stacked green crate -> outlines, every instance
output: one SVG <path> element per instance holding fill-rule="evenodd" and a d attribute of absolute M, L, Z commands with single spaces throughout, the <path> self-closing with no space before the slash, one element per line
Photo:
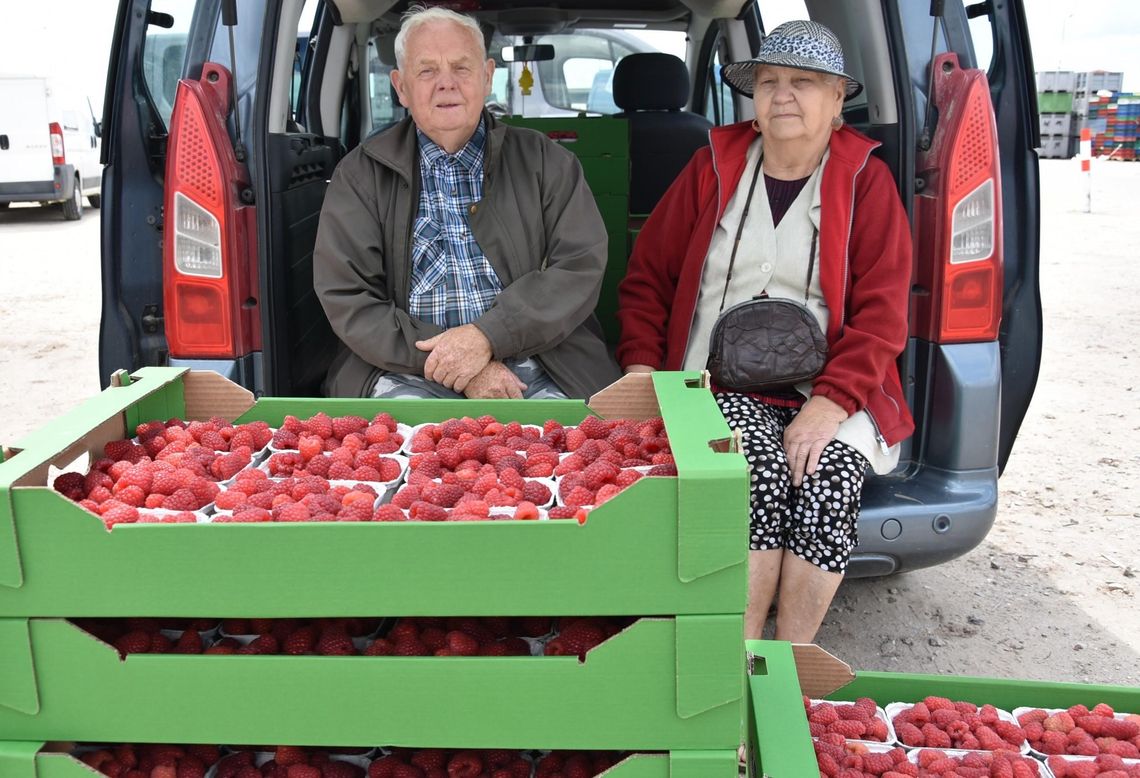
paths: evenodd
<path fill-rule="evenodd" d="M 629 248 L 626 232 L 629 206 L 629 132 L 627 119 L 602 116 L 584 117 L 530 118 L 512 116 L 503 118 L 504 123 L 536 130 L 557 141 L 577 156 L 582 165 L 585 178 L 598 205 L 609 238 L 607 267 L 596 310 L 608 343 L 616 345 L 620 332 L 616 317 L 617 305 L 617 287 L 625 274 Z"/>
<path fill-rule="evenodd" d="M 1038 105 L 1039 113 L 1069 113 L 1073 111 L 1073 94 L 1070 92 L 1038 92 Z"/>
<path fill-rule="evenodd" d="M 753 774 L 784 778 L 817 775 L 818 769 L 803 702 L 803 695 L 850 702 L 862 697 L 873 698 L 882 708 L 893 702 L 917 702 L 930 695 L 990 705 L 1009 711 L 1019 707 L 1064 708 L 1081 703 L 1090 708 L 1101 701 L 1120 712 L 1140 712 L 1140 688 L 971 677 L 860 671 L 849 675 L 849 668 L 819 651 L 798 666 L 792 644 L 774 641 L 746 641 L 746 650 L 750 667 L 749 725 L 753 744 Z"/>
<path fill-rule="evenodd" d="M 578 422 L 592 410 L 578 401 L 414 401 L 263 399 L 257 401 L 214 374 L 146 367 L 127 384 L 107 391 L 27 437 L 0 466 L 0 733 L 0 775 L 68 775 L 65 758 L 36 752 L 43 741 L 107 741 L 498 748 L 604 749 L 667 752 L 634 758 L 612 771 L 619 778 L 734 776 L 744 714 L 742 616 L 745 602 L 747 478 L 744 458 L 731 450 L 731 433 L 696 373 L 642 376 L 597 399 L 593 409 L 609 416 L 663 415 L 680 476 L 643 479 L 590 513 L 588 520 L 466 523 L 121 525 L 108 532 L 98 519 L 46 486 L 49 464 L 63 465 L 154 418 L 226 415 L 278 425 L 286 414 L 372 415 L 386 410 L 408 424 L 486 413 L 527 423 Z M 438 658 L 120 654 L 66 621 L 66 617 L 258 617 L 493 615 L 622 615 L 643 617 L 580 660 L 576 657 L 456 657 Z"/>

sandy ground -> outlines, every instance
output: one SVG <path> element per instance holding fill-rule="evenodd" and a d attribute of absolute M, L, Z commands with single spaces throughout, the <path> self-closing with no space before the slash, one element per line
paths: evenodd
<path fill-rule="evenodd" d="M 1140 685 L 1140 392 L 1140 356 L 1132 350 L 1140 333 L 1139 219 L 1140 163 L 1096 163 L 1093 214 L 1082 213 L 1081 185 L 1075 162 L 1044 161 L 1041 271 L 1046 345 L 1037 392 L 1001 483 L 1001 501 L 996 527 L 979 549 L 947 565 L 885 579 L 844 583 L 817 640 L 857 668 Z M 100 310 L 99 213 L 89 208 L 81 222 L 63 222 L 57 211 L 14 207 L 0 216 L 0 443 L 10 445 L 26 432 L 98 391 L 97 342 Z"/>

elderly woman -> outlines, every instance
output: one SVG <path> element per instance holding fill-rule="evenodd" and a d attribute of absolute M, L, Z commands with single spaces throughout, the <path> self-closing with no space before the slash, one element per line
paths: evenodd
<path fill-rule="evenodd" d="M 777 639 L 810 643 L 820 626 L 854 549 L 865 469 L 885 474 L 897 465 L 900 442 L 914 431 L 895 363 L 906 342 L 912 246 L 908 223 L 888 167 L 870 154 L 876 143 L 842 123 L 843 101 L 859 93 L 863 86 L 845 73 L 842 46 L 830 29 L 810 21 L 793 21 L 774 28 L 752 60 L 724 66 L 723 80 L 754 102 L 756 120 L 711 130 L 709 147 L 698 152 L 664 196 L 640 232 L 620 293 L 622 335 L 616 356 L 626 372 L 706 368 L 714 322 L 733 304 L 763 296 L 803 301 L 826 337 L 826 356 L 814 380 L 762 392 L 731 391 L 713 383 L 716 400 L 731 427 L 741 432 L 751 472 L 748 638 L 760 638 L 772 602 L 778 591 Z"/>

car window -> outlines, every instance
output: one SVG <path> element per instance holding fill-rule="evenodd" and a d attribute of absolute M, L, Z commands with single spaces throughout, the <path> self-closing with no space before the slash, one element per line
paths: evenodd
<path fill-rule="evenodd" d="M 374 128 L 384 127 L 396 120 L 396 112 L 397 102 L 394 96 L 389 75 L 393 68 L 381 60 L 377 48 L 376 42 L 370 41 L 367 47 L 367 65 L 368 93 L 370 97 L 371 125 Z"/>
<path fill-rule="evenodd" d="M 969 20 L 968 27 L 977 65 L 989 75 L 993 63 L 994 43 L 994 31 L 992 23 L 992 18 L 988 13 Z"/>
<path fill-rule="evenodd" d="M 804 0 L 768 0 L 761 4 L 761 14 L 764 30 L 769 31 L 786 21 L 810 19 Z"/>
<path fill-rule="evenodd" d="M 704 104 L 702 112 L 707 119 L 716 126 L 737 122 L 736 109 L 732 91 L 722 80 L 721 71 L 726 62 L 727 43 L 720 31 L 710 29 L 709 34 L 715 36 L 712 46 L 712 59 L 707 66 L 702 64 L 697 72 L 705 72 L 708 83 L 704 95 Z M 702 58 L 708 55 L 702 54 Z"/>
<path fill-rule="evenodd" d="M 155 109 L 167 127 L 173 110 L 178 81 L 182 77 L 186 56 L 186 42 L 197 0 L 155 0 L 151 7 L 151 12 L 169 14 L 173 19 L 173 26 L 167 29 L 154 25 L 148 26 L 143 48 L 142 65 L 143 79 Z"/>
<path fill-rule="evenodd" d="M 685 58 L 686 48 L 685 33 L 677 31 L 642 30 L 580 29 L 572 33 L 535 36 L 533 43 L 553 45 L 555 54 L 554 59 L 533 63 L 506 63 L 501 56 L 502 46 L 523 43 L 522 38 L 493 37 L 489 54 L 497 63 L 490 103 L 504 113 L 528 116 L 576 115 L 583 112 L 593 115 L 618 113 L 620 109 L 613 100 L 613 73 L 618 62 L 629 54 L 641 52 L 664 52 Z M 524 94 L 520 81 L 525 70 L 531 74 L 530 94 Z"/>

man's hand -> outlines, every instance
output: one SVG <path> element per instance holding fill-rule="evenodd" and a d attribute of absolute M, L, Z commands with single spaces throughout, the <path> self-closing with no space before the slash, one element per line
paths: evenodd
<path fill-rule="evenodd" d="M 828 443 L 836 437 L 840 423 L 849 416 L 844 409 L 833 401 L 821 396 L 811 396 L 804 405 L 798 414 L 786 428 L 784 434 L 784 446 L 792 473 L 793 486 L 800 487 L 804 476 L 815 474 L 821 453 Z"/>
<path fill-rule="evenodd" d="M 430 352 L 424 367 L 424 377 L 459 393 L 463 393 L 469 381 L 487 365 L 492 356 L 491 346 L 485 335 L 474 325 L 469 324 L 450 329 L 425 341 L 416 341 L 415 346 L 422 351 Z"/>
<path fill-rule="evenodd" d="M 497 361 L 489 361 L 485 367 L 468 382 L 464 391 L 465 396 L 470 399 L 522 399 L 522 393 L 528 387 L 514 373 L 501 362 Z"/>
<path fill-rule="evenodd" d="M 655 372 L 655 368 L 642 364 L 632 364 L 625 367 L 624 372 L 625 374 L 636 373 L 651 373 Z"/>

